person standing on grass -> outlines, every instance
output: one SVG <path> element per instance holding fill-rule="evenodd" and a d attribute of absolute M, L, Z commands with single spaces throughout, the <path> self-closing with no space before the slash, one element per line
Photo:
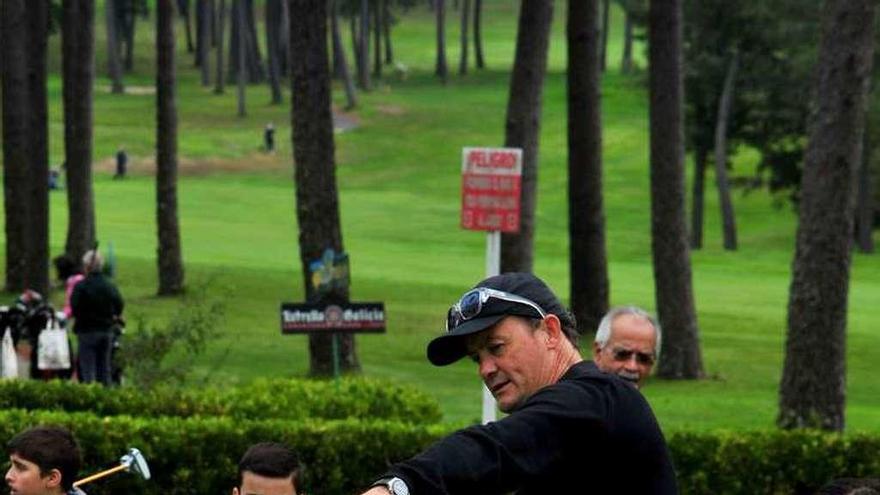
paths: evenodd
<path fill-rule="evenodd" d="M 583 361 L 577 348 L 577 333 L 574 318 L 542 280 L 528 273 L 508 273 L 486 279 L 465 294 L 447 312 L 446 333 L 430 342 L 426 354 L 432 363 L 442 367 L 468 355 L 476 364 L 480 377 L 496 399 L 500 409 L 510 414 L 501 420 L 460 430 L 446 437 L 417 456 L 394 465 L 363 494 L 367 495 L 544 494 L 563 493 L 600 493 L 677 494 L 675 477 L 668 448 L 649 405 L 637 390 L 614 375 L 603 373 L 591 362 Z"/>
<path fill-rule="evenodd" d="M 239 463 L 239 486 L 232 488 L 232 495 L 297 495 L 297 480 L 300 469 L 300 464 L 293 450 L 283 444 L 277 443 L 265 442 L 253 445 L 246 452 Z"/>
<path fill-rule="evenodd" d="M 114 327 L 121 321 L 124 302 L 117 288 L 102 273 L 104 262 L 98 250 L 90 250 L 83 257 L 84 279 L 75 285 L 71 299 L 71 304 L 75 321 L 74 330 L 78 337 L 79 371 L 80 381 L 86 383 L 97 381 L 107 386 L 111 384 L 111 350 Z"/>
<path fill-rule="evenodd" d="M 599 369 L 607 373 L 612 373 L 631 383 L 637 388 L 641 388 L 650 374 L 659 355 L 661 344 L 661 333 L 659 323 L 645 311 L 635 306 L 625 306 L 610 310 L 601 320 L 593 345 L 593 359 Z"/>
<path fill-rule="evenodd" d="M 7 449 L 10 466 L 5 475 L 5 481 L 10 490 L 10 495 L 86 495 L 80 490 L 73 487 L 81 462 L 80 450 L 74 436 L 67 430 L 60 427 L 40 426 L 19 433 L 8 442 Z"/>
<path fill-rule="evenodd" d="M 79 261 L 66 254 L 57 257 L 53 260 L 57 272 L 58 278 L 65 286 L 65 299 L 63 308 L 63 312 L 66 318 L 72 318 L 73 312 L 71 304 L 71 300 L 74 287 L 85 278 L 82 272 Z"/>

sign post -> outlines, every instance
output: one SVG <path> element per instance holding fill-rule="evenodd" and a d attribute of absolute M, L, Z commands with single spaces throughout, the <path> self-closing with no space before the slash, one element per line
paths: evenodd
<path fill-rule="evenodd" d="M 342 252 L 338 253 L 331 249 L 326 249 L 320 258 L 311 262 L 309 268 L 312 293 L 308 303 L 281 303 L 281 334 L 328 333 L 332 336 L 333 373 L 338 387 L 340 372 L 339 353 L 339 333 L 383 333 L 385 329 L 385 315 L 383 302 L 359 303 L 339 302 L 337 298 L 327 298 L 329 294 L 345 292 L 349 285 L 349 266 L 348 255 Z"/>
<path fill-rule="evenodd" d="M 501 232 L 515 233 L 520 229 L 521 178 L 522 168 L 522 150 L 518 148 L 479 148 L 465 147 L 462 152 L 462 209 L 461 224 L 463 229 L 487 231 L 486 256 L 486 278 L 500 274 Z M 484 424 L 495 420 L 497 407 L 494 398 L 484 384 L 482 398 L 482 420 Z"/>

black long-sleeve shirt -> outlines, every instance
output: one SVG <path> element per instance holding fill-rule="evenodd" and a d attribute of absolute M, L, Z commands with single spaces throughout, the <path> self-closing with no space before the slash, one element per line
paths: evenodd
<path fill-rule="evenodd" d="M 82 333 L 102 331 L 108 331 L 115 322 L 116 318 L 121 315 L 124 307 L 124 302 L 117 288 L 100 272 L 92 272 L 74 287 L 71 298 L 71 304 L 75 321 L 75 333 Z"/>
<path fill-rule="evenodd" d="M 537 392 L 518 409 L 500 421 L 461 430 L 441 440 L 416 457 L 393 466 L 388 475 L 403 478 L 413 495 L 521 494 L 591 493 L 678 494 L 672 463 L 665 441 L 651 409 L 639 391 L 615 376 L 601 373 L 592 362 L 582 362 L 571 367 L 558 382 Z"/>

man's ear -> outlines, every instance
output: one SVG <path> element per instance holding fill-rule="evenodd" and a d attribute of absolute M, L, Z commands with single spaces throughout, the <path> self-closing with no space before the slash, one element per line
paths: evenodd
<path fill-rule="evenodd" d="M 549 314 L 544 318 L 544 323 L 548 337 L 548 347 L 553 348 L 557 347 L 562 340 L 566 338 L 561 327 L 561 322 L 557 316 L 553 314 Z"/>
<path fill-rule="evenodd" d="M 239 495 L 239 491 L 238 487 L 233 487 L 232 491 L 232 495 Z"/>
<path fill-rule="evenodd" d="M 42 478 L 46 480 L 47 487 L 52 488 L 59 486 L 61 486 L 62 479 L 62 475 L 59 469 L 53 468 Z"/>
<path fill-rule="evenodd" d="M 593 344 L 593 353 L 594 361 L 598 361 L 599 358 L 601 354 L 602 348 L 599 343 L 594 341 Z"/>

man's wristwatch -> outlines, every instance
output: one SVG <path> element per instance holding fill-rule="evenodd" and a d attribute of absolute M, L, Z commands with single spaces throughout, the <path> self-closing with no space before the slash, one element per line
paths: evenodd
<path fill-rule="evenodd" d="M 386 477 L 380 479 L 373 483 L 372 487 L 381 486 L 386 487 L 392 495 L 411 495 L 405 481 L 398 477 Z"/>

